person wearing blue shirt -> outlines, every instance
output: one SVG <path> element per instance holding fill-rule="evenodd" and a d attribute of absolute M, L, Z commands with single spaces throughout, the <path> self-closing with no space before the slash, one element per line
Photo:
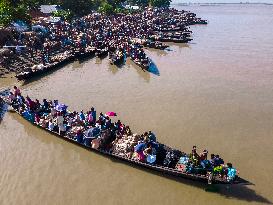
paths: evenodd
<path fill-rule="evenodd" d="M 234 180 L 236 176 L 237 172 L 238 171 L 234 168 L 233 168 L 231 163 L 227 163 L 228 168 L 227 169 L 227 181 L 229 182 Z"/>
<path fill-rule="evenodd" d="M 82 109 L 79 115 L 81 121 L 84 121 L 85 120 L 85 116 L 83 112 L 83 111 Z"/>
<path fill-rule="evenodd" d="M 96 120 L 96 112 L 94 108 L 92 106 L 91 110 L 91 114 L 93 118 L 93 121 L 95 124 Z"/>

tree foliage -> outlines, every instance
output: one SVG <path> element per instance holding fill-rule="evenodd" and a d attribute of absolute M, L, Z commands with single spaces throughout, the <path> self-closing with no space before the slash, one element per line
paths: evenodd
<path fill-rule="evenodd" d="M 128 2 L 132 5 L 136 5 L 140 7 L 145 7 L 149 6 L 149 0 L 131 0 Z"/>
<path fill-rule="evenodd" d="M 19 3 L 14 1 L 14 2 L 6 0 L 1 0 L 0 3 L 0 25 L 5 26 L 9 24 L 13 21 L 21 20 L 27 22 L 31 21 L 30 20 L 30 16 L 28 13 L 28 9 L 26 5 L 24 4 L 19 4 Z"/>
<path fill-rule="evenodd" d="M 71 20 L 73 16 L 73 14 L 68 10 L 59 10 L 53 13 L 54 18 L 55 17 L 60 17 L 65 20 Z"/>
<path fill-rule="evenodd" d="M 150 0 L 150 2 L 151 6 L 156 7 L 169 7 L 171 2 L 171 0 Z"/>
<path fill-rule="evenodd" d="M 98 10 L 103 13 L 108 15 L 115 13 L 126 13 L 126 9 L 123 8 L 122 5 L 125 1 L 126 0 L 0 0 L 0 25 L 7 25 L 13 21 L 22 20 L 28 22 L 30 19 L 29 12 L 32 10 L 37 10 L 41 5 L 46 4 L 52 4 L 59 5 L 65 10 L 59 11 L 53 14 L 55 16 L 59 16 L 65 19 L 69 19 L 73 16 L 83 16 L 89 14 L 93 10 Z M 132 5 L 136 5 L 143 8 L 150 5 L 154 7 L 169 7 L 171 0 L 127 0 L 126 2 Z"/>
<path fill-rule="evenodd" d="M 85 15 L 90 13 L 93 7 L 93 2 L 90 0 L 63 0 L 60 5 L 63 9 L 71 11 L 74 15 L 81 16 Z"/>
<path fill-rule="evenodd" d="M 12 20 L 13 19 L 12 14 L 13 16 L 13 11 L 12 7 L 8 4 L 9 3 L 5 1 L 1 1 L 0 4 L 0 24 L 1 26 L 5 26 L 9 24 Z"/>
<path fill-rule="evenodd" d="M 28 11 L 30 10 L 25 6 L 27 5 L 21 4 L 14 8 L 13 13 L 14 11 L 13 16 L 13 17 L 15 21 L 17 20 L 21 20 L 26 22 L 30 22 L 31 17 L 30 16 Z"/>
<path fill-rule="evenodd" d="M 114 7 L 110 4 L 105 2 L 105 3 L 102 4 L 99 8 L 99 12 L 103 13 L 107 15 L 113 14 L 114 12 Z"/>

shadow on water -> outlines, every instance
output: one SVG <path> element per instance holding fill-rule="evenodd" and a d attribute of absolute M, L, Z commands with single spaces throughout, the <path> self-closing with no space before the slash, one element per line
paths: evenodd
<path fill-rule="evenodd" d="M 169 48 L 173 46 L 180 48 L 190 48 L 190 43 L 179 43 L 169 42 L 168 44 L 170 47 Z"/>
<path fill-rule="evenodd" d="M 76 60 L 80 63 L 78 64 L 85 64 L 86 63 L 91 59 L 95 57 L 95 54 L 92 54 L 92 55 L 80 58 L 79 58 Z"/>
<path fill-rule="evenodd" d="M 8 105 L 4 102 L 3 101 L 0 97 L 0 125 L 5 115 L 8 110 Z"/>
<path fill-rule="evenodd" d="M 4 117 L 8 110 L 8 104 L 4 102 L 2 98 L 0 98 L 0 125 Z M 5 91 L 0 91 L 0 97 L 2 96 L 6 96 L 9 92 L 9 90 L 3 90 Z"/>
<path fill-rule="evenodd" d="M 190 186 L 201 189 L 209 193 L 216 194 L 229 199 L 235 199 L 250 202 L 256 202 L 268 204 L 273 204 L 270 200 L 260 195 L 254 190 L 251 189 L 247 186 L 242 184 L 234 185 L 215 185 L 217 184 L 210 185 L 203 183 L 205 182 L 193 181 L 188 179 L 171 176 L 157 171 L 131 164 L 128 162 L 123 161 L 113 158 L 108 158 L 111 162 L 115 163 L 126 164 L 133 168 L 153 174 L 158 176 L 163 177 L 176 182 L 181 183 L 186 186 Z M 62 139 L 58 138 L 48 133 L 46 138 L 40 133 L 47 133 L 40 129 L 35 127 L 28 122 L 22 119 L 21 117 L 14 113 L 11 117 L 19 123 L 22 124 L 25 130 L 29 135 L 34 137 L 43 143 L 51 145 L 53 143 L 61 147 L 62 150 L 69 149 L 71 150 L 71 147 L 77 154 L 77 150 L 82 148 L 69 143 L 65 143 Z M 79 156 L 82 161 L 88 163 L 87 158 L 80 153 L 78 153 Z M 100 156 L 104 156 L 98 153 L 90 151 L 91 153 Z"/>
<path fill-rule="evenodd" d="M 110 64 L 108 68 L 108 69 L 112 74 L 116 74 L 119 70 L 119 69 L 121 66 L 120 67 L 113 65 Z"/>
<path fill-rule="evenodd" d="M 126 64 L 130 67 L 133 67 L 137 72 L 139 76 L 145 80 L 145 82 L 149 83 L 150 81 L 151 75 L 150 77 L 150 72 L 146 72 L 138 66 L 131 60 L 130 59 L 126 62 L 129 64 Z"/>
<path fill-rule="evenodd" d="M 0 73 L 0 79 L 5 79 L 8 78 L 4 75 L 1 75 Z"/>
<path fill-rule="evenodd" d="M 271 201 L 264 197 L 260 195 L 254 190 L 250 189 L 247 185 L 248 185 L 255 185 L 250 182 L 246 182 L 247 186 L 244 184 L 235 184 L 231 185 L 219 184 L 215 184 L 209 185 L 203 182 L 190 180 L 191 179 L 186 179 L 181 177 L 177 177 L 169 175 L 153 170 L 152 170 L 134 165 L 127 162 L 123 162 L 117 159 L 110 158 L 112 159 L 109 159 L 113 162 L 118 163 L 125 163 L 130 166 L 134 168 L 139 170 L 148 172 L 155 175 L 166 178 L 170 180 L 175 181 L 179 183 L 183 183 L 184 185 L 196 187 L 201 189 L 209 193 L 210 192 L 221 196 L 227 198 L 231 199 L 235 199 L 250 202 L 258 202 L 268 204 L 273 204 Z"/>
<path fill-rule="evenodd" d="M 159 57 L 163 56 L 167 56 L 169 53 L 168 52 L 173 50 L 169 47 L 168 47 L 163 50 L 152 48 L 150 48 L 146 49 L 157 54 L 157 56 L 161 56 Z"/>

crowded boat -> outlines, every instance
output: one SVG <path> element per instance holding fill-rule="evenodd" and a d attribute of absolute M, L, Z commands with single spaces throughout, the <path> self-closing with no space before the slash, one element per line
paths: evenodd
<path fill-rule="evenodd" d="M 13 52 L 13 57 L 7 58 L 1 63 L 8 68 L 16 71 L 18 80 L 31 78 L 35 73 L 39 73 L 47 71 L 61 65 L 65 62 L 84 57 L 95 55 L 100 58 L 105 58 L 109 53 L 109 59 L 111 63 L 116 64 L 123 62 L 124 58 L 128 57 L 144 70 L 149 70 L 151 60 L 146 54 L 143 46 L 159 49 L 164 49 L 169 46 L 161 42 L 169 42 L 186 43 L 190 41 L 191 32 L 188 26 L 190 25 L 207 23 L 205 21 L 197 18 L 195 14 L 184 10 L 180 11 L 172 8 L 147 8 L 141 11 L 129 14 L 114 14 L 109 16 L 94 12 L 86 16 L 69 21 L 65 20 L 61 20 L 57 22 L 43 22 L 41 19 L 33 23 L 32 28 L 36 28 L 35 30 L 26 32 L 14 32 L 13 37 L 6 40 L 5 47 Z"/>
<path fill-rule="evenodd" d="M 67 105 L 61 103 L 57 100 L 52 100 L 44 99 L 41 101 L 37 99 L 32 99 L 28 96 L 24 97 L 18 87 L 14 86 L 14 89 L 7 94 L 3 99 L 19 114 L 24 118 L 37 126 L 68 140 L 70 140 L 82 146 L 113 156 L 119 157 L 126 161 L 137 163 L 145 166 L 174 174 L 180 176 L 198 179 L 207 180 L 209 184 L 214 182 L 227 183 L 234 183 L 238 178 L 238 170 L 230 163 L 226 163 L 220 155 L 215 153 L 209 154 L 208 150 L 204 149 L 199 155 L 197 146 L 193 146 L 190 154 L 170 147 L 159 142 L 156 136 L 152 131 L 148 131 L 141 134 L 133 133 L 130 127 L 119 120 L 111 120 L 118 115 L 114 112 L 101 113 L 97 114 L 96 108 L 92 107 L 85 113 L 82 109 L 80 112 L 69 110 Z"/>

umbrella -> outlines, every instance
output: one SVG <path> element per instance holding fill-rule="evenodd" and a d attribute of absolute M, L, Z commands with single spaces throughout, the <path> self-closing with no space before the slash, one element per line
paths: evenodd
<path fill-rule="evenodd" d="M 147 158 L 147 162 L 151 164 L 155 162 L 156 160 L 156 155 L 148 155 Z"/>
<path fill-rule="evenodd" d="M 110 117 L 117 116 L 117 114 L 116 113 L 111 111 L 112 112 L 106 112 L 105 114 Z"/>
<path fill-rule="evenodd" d="M 135 146 L 135 152 L 139 152 L 145 149 L 146 145 L 145 143 L 141 143 Z"/>
<path fill-rule="evenodd" d="M 56 106 L 56 110 L 62 112 L 60 111 L 65 111 L 66 110 L 68 106 L 67 106 L 64 104 L 59 104 Z"/>

